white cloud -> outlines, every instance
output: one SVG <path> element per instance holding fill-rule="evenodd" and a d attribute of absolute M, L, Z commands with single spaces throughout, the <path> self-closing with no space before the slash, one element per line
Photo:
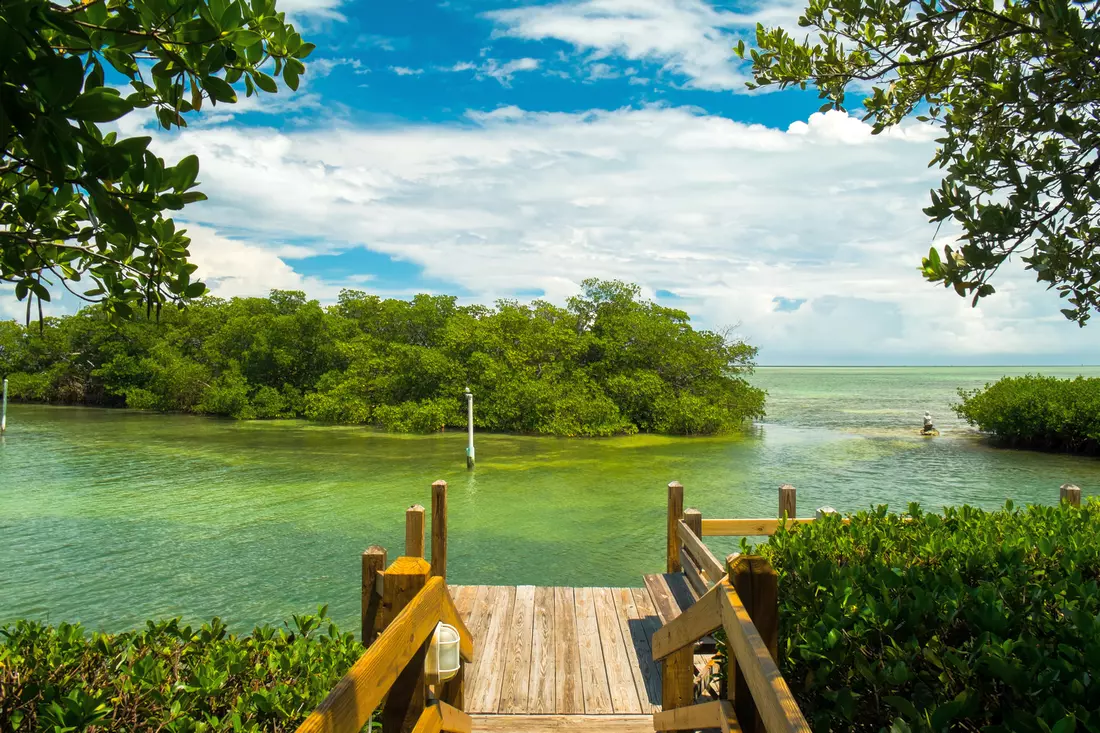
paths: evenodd
<path fill-rule="evenodd" d="M 391 66 L 389 69 L 399 76 L 415 76 L 423 73 L 423 69 L 415 68 L 417 69 L 401 66 Z"/>
<path fill-rule="evenodd" d="M 763 361 L 904 360 L 937 353 L 943 360 L 1006 353 L 1054 354 L 1083 351 L 1100 355 L 1100 333 L 1066 324 L 1057 312 L 1057 299 L 1037 286 L 1032 275 L 1011 265 L 1000 272 L 999 294 L 974 311 L 968 302 L 922 281 L 916 269 L 936 230 L 921 212 L 938 171 L 926 167 L 934 147 L 934 130 L 915 124 L 875 137 L 867 125 L 838 113 L 817 114 L 785 131 L 740 123 L 687 108 L 656 107 L 580 113 L 533 113 L 506 107 L 468 115 L 467 123 L 373 128 L 339 127 L 296 131 L 221 126 L 194 128 L 156 142 L 160 154 L 172 159 L 195 151 L 203 162 L 203 189 L 212 200 L 187 209 L 188 217 L 223 232 L 247 229 L 249 249 L 241 254 L 223 244 L 200 254 L 207 271 L 236 273 L 221 287 L 266 290 L 272 283 L 299 282 L 315 295 L 324 290 L 269 260 L 259 264 L 264 241 L 323 241 L 329 250 L 362 246 L 420 265 L 427 276 L 461 286 L 482 302 L 523 289 L 541 289 L 558 301 L 575 292 L 584 276 L 615 277 L 638 282 L 650 295 L 663 288 L 684 297 L 680 304 L 708 327 L 741 322 L 740 332 L 762 347 Z M 776 311 L 776 298 L 806 301 L 794 312 Z"/>
<path fill-rule="evenodd" d="M 296 247 L 275 247 L 223 236 L 213 228 L 189 223 L 185 228 L 191 239 L 190 259 L 197 267 L 195 277 L 204 281 L 213 295 L 224 298 L 258 296 L 266 295 L 271 289 L 306 290 L 311 297 L 334 300 L 339 290 L 339 284 L 327 283 L 315 278 L 303 277 L 284 261 L 283 257 L 293 256 L 298 257 L 311 255 L 312 251 Z"/>
<path fill-rule="evenodd" d="M 313 78 L 319 78 L 327 76 L 333 72 L 336 68 L 343 67 L 349 67 L 356 75 L 364 75 L 370 73 L 370 69 L 365 66 L 360 59 L 344 57 L 340 58 L 310 58 L 307 69 L 307 73 Z"/>
<path fill-rule="evenodd" d="M 343 0 L 279 0 L 278 9 L 293 17 L 301 16 L 340 21 L 345 21 L 345 16 L 336 9 L 343 5 Z"/>
<path fill-rule="evenodd" d="M 476 78 L 481 79 L 491 78 L 497 80 L 502 86 L 509 87 L 515 73 L 537 70 L 540 66 L 540 60 L 533 58 L 521 58 L 503 62 L 489 57 L 482 64 L 476 64 L 469 62 L 460 62 L 448 67 L 437 67 L 437 71 L 450 72 L 474 71 Z"/>
<path fill-rule="evenodd" d="M 564 0 L 490 12 L 485 15 L 498 25 L 497 34 L 533 40 L 557 39 L 589 53 L 596 60 L 613 56 L 661 64 L 664 70 L 686 77 L 690 87 L 718 90 L 742 90 L 748 77 L 731 50 L 739 38 L 732 30 L 754 28 L 757 20 L 769 24 L 782 23 L 791 28 L 801 6 L 786 2 L 768 5 L 767 10 L 742 14 L 717 9 L 704 0 Z"/>

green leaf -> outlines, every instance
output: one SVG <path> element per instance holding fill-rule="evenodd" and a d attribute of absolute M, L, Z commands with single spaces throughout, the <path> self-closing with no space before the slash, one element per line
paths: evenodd
<path fill-rule="evenodd" d="M 254 31 L 246 29 L 239 29 L 233 33 L 231 37 L 234 44 L 246 49 L 251 46 L 261 41 L 263 37 L 258 33 Z"/>
<path fill-rule="evenodd" d="M 132 111 L 133 105 L 119 95 L 118 91 L 107 87 L 98 87 L 79 95 L 69 108 L 68 113 L 69 117 L 90 122 L 101 123 L 113 121 Z"/>
<path fill-rule="evenodd" d="M 254 73 L 253 78 L 258 87 L 262 90 L 269 93 L 277 93 L 278 89 L 275 80 L 262 72 L 258 71 Z"/>
<path fill-rule="evenodd" d="M 293 54 L 296 59 L 306 59 L 316 48 L 315 44 L 309 43 L 308 42 L 302 44 Z"/>
<path fill-rule="evenodd" d="M 237 100 L 236 91 L 224 80 L 215 76 L 207 76 L 202 79 L 202 86 L 210 95 L 214 101 L 230 103 L 235 103 Z"/>
<path fill-rule="evenodd" d="M 196 298 L 206 294 L 206 286 L 201 282 L 190 283 L 184 291 L 184 296 L 188 298 Z"/>
<path fill-rule="evenodd" d="M 194 185 L 199 171 L 199 158 L 195 155 L 189 155 L 178 162 L 174 168 L 172 179 L 174 190 L 178 193 L 185 191 Z"/>
<path fill-rule="evenodd" d="M 1076 717 L 1071 714 L 1058 721 L 1051 730 L 1051 733 L 1073 733 L 1076 729 Z"/>
<path fill-rule="evenodd" d="M 914 705 L 908 700 L 902 697 L 896 696 L 883 696 L 883 701 L 898 710 L 901 714 L 914 721 L 918 720 L 920 716 Z"/>
<path fill-rule="evenodd" d="M 283 71 L 283 80 L 292 91 L 296 91 L 299 87 L 299 79 L 298 72 L 288 64 Z"/>

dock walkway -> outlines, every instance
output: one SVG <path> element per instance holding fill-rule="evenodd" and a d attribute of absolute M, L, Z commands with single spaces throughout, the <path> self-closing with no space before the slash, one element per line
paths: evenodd
<path fill-rule="evenodd" d="M 794 487 L 781 485 L 779 519 L 703 519 L 699 511 L 683 508 L 683 486 L 674 481 L 668 485 L 666 572 L 643 576 L 644 588 L 448 585 L 446 482 L 432 483 L 430 563 L 427 554 L 425 508 L 415 504 L 406 511 L 405 553 L 388 564 L 386 549 L 374 544 L 362 554 L 361 637 L 366 650 L 298 729 L 298 733 L 357 733 L 376 715 L 383 733 L 533 733 L 537 731 L 621 733 L 661 733 L 717 729 L 725 733 L 810 733 L 810 729 L 777 666 L 778 608 L 777 574 L 763 557 L 734 554 L 720 562 L 702 540 L 707 536 L 775 533 L 777 527 L 816 520 L 794 519 Z M 728 675 L 714 675 L 715 634 L 725 632 Z"/>

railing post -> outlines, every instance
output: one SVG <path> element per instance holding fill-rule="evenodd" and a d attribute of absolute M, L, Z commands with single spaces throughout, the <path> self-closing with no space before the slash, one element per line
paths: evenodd
<path fill-rule="evenodd" d="M 776 573 L 764 557 L 751 555 L 731 555 L 727 562 L 730 581 L 749 614 L 752 621 L 774 661 L 778 662 L 778 582 Z M 730 647 L 727 646 L 728 661 L 727 676 L 727 696 L 733 700 L 735 712 L 744 733 L 765 733 L 765 729 L 748 686 Z"/>
<path fill-rule="evenodd" d="M 423 558 L 425 541 L 425 511 L 422 505 L 413 505 L 406 510 L 406 527 L 405 556 Z"/>
<path fill-rule="evenodd" d="M 665 711 L 694 704 L 694 649 L 692 645 L 665 658 L 662 662 L 662 706 Z M 667 573 L 682 572 L 680 557 L 680 543 L 677 527 L 680 520 L 685 519 L 695 532 L 701 536 L 701 516 L 697 511 L 691 516 L 686 515 L 683 506 L 683 486 L 678 482 L 670 482 L 668 486 L 668 505 L 667 528 L 668 533 L 667 556 Z M 698 519 L 698 527 L 691 526 Z"/>
<path fill-rule="evenodd" d="M 700 511 L 693 508 L 689 508 L 684 511 L 683 516 L 683 520 L 697 537 L 702 538 L 702 516 Z"/>
<path fill-rule="evenodd" d="M 424 661 L 430 637 L 398 676 L 389 693 L 383 709 L 382 722 L 383 733 L 407 733 L 413 729 L 425 707 L 427 684 L 424 674 Z M 383 629 L 390 624 L 407 604 L 412 601 L 428 581 L 431 571 L 429 563 L 421 557 L 399 557 L 385 572 L 383 578 L 383 594 L 381 608 Z M 422 520 L 423 514 L 422 508 L 420 514 Z"/>
<path fill-rule="evenodd" d="M 387 555 L 386 549 L 376 545 L 372 546 L 362 553 L 361 563 L 362 567 L 361 610 L 361 641 L 364 646 L 369 646 L 377 634 L 381 596 L 378 580 L 379 576 L 385 570 Z"/>
<path fill-rule="evenodd" d="M 432 483 L 431 526 L 431 572 L 433 576 L 438 576 L 446 579 L 447 553 L 447 483 L 441 480 Z"/>
<path fill-rule="evenodd" d="M 823 518 L 828 515 L 836 514 L 838 513 L 836 509 L 830 506 L 824 506 L 818 508 L 815 512 L 815 520 L 819 520 Z"/>
<path fill-rule="evenodd" d="M 668 484 L 667 542 L 667 559 L 666 568 L 668 573 L 680 572 L 682 570 L 679 555 L 679 549 L 680 545 L 677 533 L 677 522 L 683 518 L 683 486 L 679 482 L 673 481 Z"/>
<path fill-rule="evenodd" d="M 1067 482 L 1060 487 L 1060 502 L 1068 504 L 1071 506 L 1079 507 L 1081 502 L 1081 489 L 1077 486 Z"/>
<path fill-rule="evenodd" d="M 782 484 L 779 488 L 779 492 L 778 515 L 779 519 L 792 519 L 796 517 L 796 491 L 795 487 L 789 484 Z"/>

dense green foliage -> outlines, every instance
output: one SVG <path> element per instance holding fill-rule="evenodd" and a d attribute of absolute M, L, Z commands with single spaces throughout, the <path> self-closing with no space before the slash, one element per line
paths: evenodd
<path fill-rule="evenodd" d="M 120 731 L 182 733 L 225 731 L 292 731 L 312 711 L 360 655 L 363 647 L 349 634 L 343 634 L 325 618 L 325 608 L 316 616 L 295 616 L 287 628 L 258 627 L 248 636 L 231 635 L 217 618 L 196 630 L 177 621 L 147 622 L 147 628 L 115 635 L 88 633 L 79 625 L 62 624 L 55 628 L 24 620 L 0 629 L 0 733 L 15 731 Z"/>
<path fill-rule="evenodd" d="M 12 399 L 178 411 L 246 418 L 304 417 L 333 423 L 378 425 L 390 430 L 427 432 L 466 424 L 464 389 L 469 386 L 476 396 L 475 425 L 482 429 L 561 435 L 607 435 L 639 431 L 705 435 L 739 428 L 744 420 L 763 415 L 764 394 L 739 376 L 751 369 L 755 348 L 713 332 L 693 330 L 686 313 L 638 299 L 638 288 L 618 282 L 586 281 L 584 293 L 561 308 L 542 301 L 525 304 L 503 300 L 493 308 L 457 305 L 455 297 L 420 295 L 406 302 L 345 290 L 336 305 L 325 309 L 301 293 L 274 291 L 269 298 L 204 299 L 184 310 L 168 309 L 156 320 L 142 318 L 112 326 L 99 308 L 25 327 L 13 322 L 0 323 L 0 372 L 9 376 Z"/>
<path fill-rule="evenodd" d="M 961 403 L 954 406 L 955 411 L 970 423 L 1012 446 L 1051 450 L 1063 450 L 1092 454 L 1100 453 L 1100 378 L 1085 378 L 1063 379 L 1029 375 L 1024 377 L 1004 378 L 982 389 L 970 391 L 960 390 Z"/>
<path fill-rule="evenodd" d="M 33 300 L 50 300 L 50 285 L 86 283 L 73 292 L 86 300 L 103 301 L 105 313 L 123 317 L 204 294 L 204 284 L 190 280 L 196 266 L 187 261 L 189 240 L 166 214 L 206 197 L 195 189 L 200 161 L 191 155 L 170 166 L 149 150 L 150 136 L 124 138 L 99 128 L 138 109 L 150 110 L 165 129 L 186 126 L 185 117 L 203 107 L 237 102 L 236 86 L 248 94 L 279 91 L 273 74 L 295 90 L 313 44 L 307 44 L 269 0 L 6 0 L 0 4 L 0 283 L 14 283 L 18 299 L 26 299 L 28 321 Z"/>
<path fill-rule="evenodd" d="M 986 731 L 990 733 L 1064 733 L 1100 730 L 1100 503 L 1092 499 L 1082 508 L 1037 506 L 988 512 L 968 507 L 946 509 L 943 516 L 925 513 L 912 504 L 906 514 L 889 514 L 885 507 L 853 515 L 848 526 L 837 516 L 780 532 L 759 549 L 780 573 L 780 666 L 807 717 L 816 731 Z"/>
<path fill-rule="evenodd" d="M 753 62 L 754 86 L 814 84 L 827 101 L 823 108 L 843 109 L 847 93 L 856 93 L 877 133 L 913 114 L 942 128 L 933 160 L 945 173 L 925 212 L 934 222 L 948 222 L 961 229 L 961 247 L 945 246 L 943 258 L 934 248 L 923 261 L 923 275 L 977 301 L 995 292 L 991 281 L 1001 265 L 1015 254 L 1042 281 L 1068 299 L 1062 314 L 1083 325 L 1100 304 L 1100 250 L 1096 245 L 1100 227 L 1100 118 L 1097 114 L 1100 84 L 1095 62 L 1100 55 L 1100 4 L 1070 0 L 810 0 L 798 22 L 808 33 L 799 40 L 783 29 L 758 27 Z"/>

